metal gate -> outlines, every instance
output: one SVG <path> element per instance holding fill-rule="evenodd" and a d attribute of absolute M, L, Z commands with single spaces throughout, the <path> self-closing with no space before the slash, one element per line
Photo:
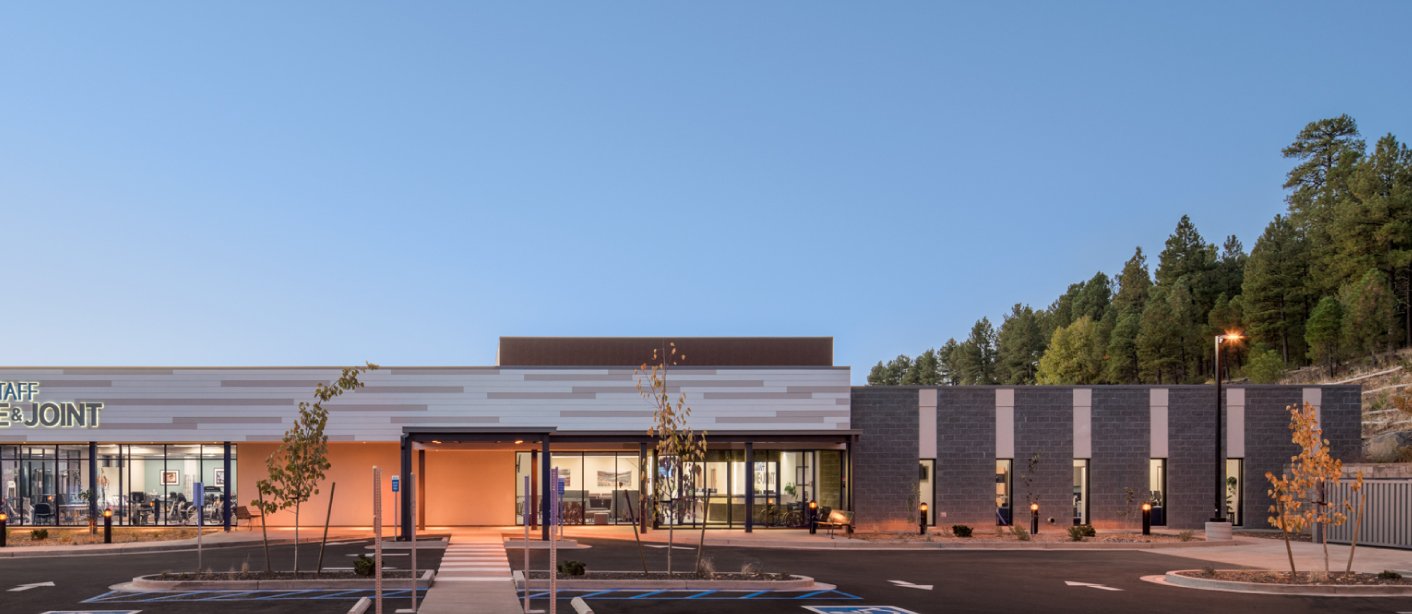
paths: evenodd
<path fill-rule="evenodd" d="M 1365 479 L 1364 488 L 1366 500 L 1357 542 L 1362 545 L 1412 549 L 1412 479 Z M 1328 528 L 1329 542 L 1348 543 L 1353 534 L 1354 516 L 1350 512 L 1348 522 L 1341 526 Z M 1344 502 L 1349 500 L 1352 493 L 1350 481 L 1345 478 L 1330 494 L 1329 501 L 1337 509 L 1343 509 Z M 1357 500 L 1351 502 L 1356 506 Z"/>

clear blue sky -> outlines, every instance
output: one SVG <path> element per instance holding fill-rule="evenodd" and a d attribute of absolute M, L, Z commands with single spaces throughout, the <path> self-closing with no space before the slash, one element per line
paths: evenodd
<path fill-rule="evenodd" d="M 488 3 L 370 2 L 10 4 L 0 19 L 0 231 L 3 235 L 3 364 L 347 364 L 369 359 L 388 364 L 492 364 L 499 335 L 830 335 L 859 382 L 873 362 L 963 336 L 978 316 L 1000 317 L 1014 301 L 1046 306 L 1071 282 L 1118 269 L 1137 244 L 1153 257 L 1183 212 L 1213 241 L 1234 232 L 1249 246 L 1283 205 L 1281 149 L 1308 120 L 1349 112 L 1370 139 L 1389 131 L 1412 141 L 1412 84 L 1406 43 L 1412 3 L 971 3 L 971 9 L 924 3 L 786 2 Z"/>

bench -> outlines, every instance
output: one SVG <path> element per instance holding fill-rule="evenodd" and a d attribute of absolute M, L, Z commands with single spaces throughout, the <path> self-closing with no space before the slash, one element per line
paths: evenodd
<path fill-rule="evenodd" d="M 253 520 L 261 517 L 262 513 L 247 506 L 238 506 L 235 510 L 236 523 L 238 528 L 240 521 L 247 521 L 247 530 L 253 530 Z"/>
<path fill-rule="evenodd" d="M 826 528 L 831 539 L 834 539 L 834 531 L 840 529 L 845 530 L 847 536 L 851 538 L 854 531 L 854 512 L 850 511 L 834 510 L 829 512 L 826 520 L 816 521 L 816 527 Z"/>

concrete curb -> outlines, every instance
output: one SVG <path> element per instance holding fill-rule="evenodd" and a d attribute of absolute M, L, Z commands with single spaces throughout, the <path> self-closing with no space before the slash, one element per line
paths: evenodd
<path fill-rule="evenodd" d="M 194 537 L 189 539 L 154 542 L 134 542 L 119 544 L 98 544 L 77 546 L 47 547 L 43 550 L 33 549 L 24 546 L 0 548 L 0 558 L 53 557 L 95 556 L 121 554 L 195 550 L 198 545 Z M 257 540 L 248 540 L 208 542 L 202 544 L 203 549 L 262 546 L 264 542 Z M 281 546 L 294 544 L 293 538 L 269 541 L 270 546 Z M 319 540 L 301 540 L 301 544 L 319 543 Z M 353 538 L 330 538 L 330 542 Z"/>
<path fill-rule="evenodd" d="M 811 577 L 794 574 L 790 580 L 771 581 L 757 580 L 643 579 L 598 579 L 588 578 L 558 579 L 557 586 L 560 590 L 571 589 L 610 589 L 679 590 L 796 590 L 833 586 L 818 583 Z M 522 571 L 517 570 L 513 572 L 513 578 L 518 587 L 524 587 L 525 579 Z M 533 579 L 531 583 L 547 585 L 548 579 Z"/>
<path fill-rule="evenodd" d="M 320 579 L 236 580 L 225 581 L 217 580 L 160 580 L 150 575 L 136 577 L 130 582 L 113 586 L 114 590 L 138 592 L 166 592 L 196 590 L 292 590 L 328 588 L 333 589 L 374 589 L 376 580 L 372 578 L 346 579 Z M 417 583 L 419 587 L 429 587 L 433 584 L 434 572 L 428 569 L 420 575 Z M 384 579 L 384 585 L 394 580 Z"/>
<path fill-rule="evenodd" d="M 964 543 L 870 542 L 856 539 L 846 542 L 813 542 L 729 540 L 707 542 L 706 547 L 728 547 L 797 550 L 849 550 L 872 551 L 1005 551 L 1108 550 L 1129 551 L 1241 546 L 1246 544 L 1238 540 L 1226 542 L 1208 542 L 1202 541 L 1161 543 L 1033 542 Z M 600 537 L 620 541 L 632 541 L 608 537 Z M 656 545 L 658 542 L 644 542 Z"/>
<path fill-rule="evenodd" d="M 1196 572 L 1200 570 L 1175 570 L 1154 578 L 1162 578 L 1159 583 L 1186 588 L 1206 590 L 1243 593 L 1335 597 L 1397 597 L 1412 596 L 1412 585 L 1394 586 L 1297 585 L 1260 583 L 1211 579 L 1182 575 L 1182 572 Z"/>
<path fill-rule="evenodd" d="M 367 597 L 361 597 L 348 612 L 348 614 L 364 614 L 372 605 L 372 601 Z"/>

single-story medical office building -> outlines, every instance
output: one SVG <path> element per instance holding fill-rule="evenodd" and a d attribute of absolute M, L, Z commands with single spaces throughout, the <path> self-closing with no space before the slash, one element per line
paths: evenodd
<path fill-rule="evenodd" d="M 565 481 L 559 513 L 568 524 L 645 524 L 642 480 L 681 480 L 692 485 L 688 505 L 660 508 L 650 524 L 755 529 L 804 526 L 806 502 L 853 511 L 860 530 L 915 530 L 920 502 L 929 503 L 930 523 L 984 525 L 1028 520 L 1030 501 L 1057 524 L 1134 525 L 1142 502 L 1155 505 L 1154 521 L 1178 528 L 1199 528 L 1214 510 L 1215 386 L 1095 386 L 853 387 L 848 367 L 834 365 L 832 338 L 590 338 L 502 337 L 497 367 L 384 366 L 363 376 L 366 386 L 329 403 L 330 481 L 338 484 L 331 524 L 368 527 L 372 520 L 371 466 L 414 486 L 393 494 L 389 478 L 381 486 L 389 518 L 407 532 L 413 492 L 419 526 L 506 526 L 535 521 L 548 511 L 551 468 Z M 119 524 L 232 524 L 234 508 L 253 499 L 267 459 L 316 385 L 337 379 L 337 367 L 0 367 L 0 498 L 12 524 L 76 525 L 109 508 Z M 1336 457 L 1358 459 L 1361 390 L 1356 386 L 1234 386 L 1223 393 L 1226 501 L 1236 523 L 1262 527 L 1267 503 L 1263 473 L 1281 467 L 1291 454 L 1286 406 L 1309 401 L 1316 406 Z M 669 371 L 669 389 L 686 395 L 693 428 L 707 432 L 710 449 L 704 462 L 672 474 L 653 467 L 651 403 L 637 392 L 635 368 L 671 341 L 687 357 Z M 321 522 L 329 487 L 304 508 Z M 292 513 L 267 518 L 272 525 L 289 525 Z M 206 495 L 198 501 L 192 485 L 203 483 Z"/>

